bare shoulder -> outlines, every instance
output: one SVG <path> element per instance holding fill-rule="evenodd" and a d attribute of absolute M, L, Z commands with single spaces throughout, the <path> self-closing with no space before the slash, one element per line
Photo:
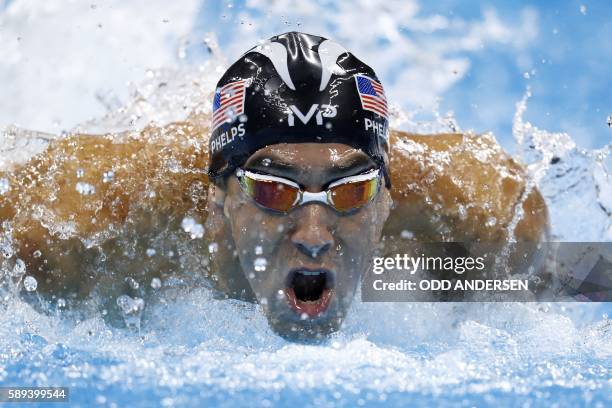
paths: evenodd
<path fill-rule="evenodd" d="M 0 204 L 0 218 L 10 233 L 19 257 L 27 263 L 28 270 L 42 277 L 54 275 L 64 282 L 79 281 L 90 248 L 96 245 L 100 249 L 105 242 L 113 240 L 124 231 L 126 225 L 143 233 L 153 231 L 158 218 L 178 217 L 190 211 L 196 213 L 205 211 L 208 182 L 205 173 L 207 158 L 206 147 L 200 144 L 200 129 L 188 123 L 177 123 L 162 127 L 149 127 L 140 132 L 111 135 L 76 134 L 52 141 L 46 150 L 30 159 L 27 163 L 3 175 L 10 187 Z M 90 287 L 83 287 L 78 290 L 86 292 Z M 45 284 L 39 280 L 44 291 Z"/>
<path fill-rule="evenodd" d="M 398 234 L 401 230 L 410 230 L 425 239 L 440 241 L 498 241 L 507 240 L 509 233 L 514 233 L 517 240 L 537 241 L 546 233 L 548 226 L 548 216 L 545 203 L 537 188 L 530 185 L 525 169 L 500 147 L 491 135 L 452 134 L 418 135 L 395 131 L 391 135 L 391 149 L 390 162 L 392 182 L 392 196 L 396 205 L 385 227 L 385 232 Z"/>

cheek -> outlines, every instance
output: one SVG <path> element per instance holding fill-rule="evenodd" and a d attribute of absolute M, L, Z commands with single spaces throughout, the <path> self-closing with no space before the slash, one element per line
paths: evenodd
<path fill-rule="evenodd" d="M 344 254 L 353 259 L 367 258 L 373 255 L 376 248 L 379 243 L 384 223 L 384 214 L 382 214 L 380 206 L 374 205 L 379 203 L 375 202 L 353 215 L 340 218 L 338 224 L 336 232 L 343 248 Z"/>
<path fill-rule="evenodd" d="M 237 201 L 230 208 L 229 213 L 233 237 L 243 269 L 250 275 L 251 273 L 258 274 L 255 265 L 259 265 L 263 262 L 256 258 L 265 258 L 268 269 L 273 265 L 274 260 L 287 236 L 287 232 L 289 228 L 287 217 L 270 215 L 248 201 Z"/>

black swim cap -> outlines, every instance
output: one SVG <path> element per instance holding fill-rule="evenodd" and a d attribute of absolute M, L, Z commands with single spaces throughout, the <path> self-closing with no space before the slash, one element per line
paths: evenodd
<path fill-rule="evenodd" d="M 224 74 L 218 83 L 213 102 L 212 132 L 209 143 L 209 163 L 208 175 L 212 179 L 225 176 L 244 163 L 255 152 L 265 146 L 281 143 L 317 142 L 326 143 L 343 143 L 364 151 L 382 169 L 387 187 L 390 187 L 390 179 L 383 158 L 383 151 L 388 148 L 388 115 L 386 98 L 381 84 L 373 70 L 337 43 L 322 37 L 296 32 L 289 32 L 272 38 L 262 44 L 254 47 L 241 56 Z"/>

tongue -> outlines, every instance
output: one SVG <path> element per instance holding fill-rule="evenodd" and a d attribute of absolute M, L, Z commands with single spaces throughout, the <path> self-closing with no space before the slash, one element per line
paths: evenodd
<path fill-rule="evenodd" d="M 299 315 L 306 314 L 308 318 L 313 318 L 318 316 L 326 310 L 329 304 L 333 291 L 329 288 L 324 289 L 319 299 L 312 301 L 304 301 L 296 298 L 295 292 L 293 288 L 286 288 L 285 291 L 286 297 L 291 308 Z"/>

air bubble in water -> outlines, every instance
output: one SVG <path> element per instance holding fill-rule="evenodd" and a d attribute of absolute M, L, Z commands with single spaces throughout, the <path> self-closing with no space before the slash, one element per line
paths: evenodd
<path fill-rule="evenodd" d="M 185 232 L 189 233 L 192 239 L 202 238 L 204 234 L 204 227 L 200 224 L 196 222 L 194 218 L 190 217 L 184 217 L 181 223 L 182 228 Z"/>
<path fill-rule="evenodd" d="M 60 308 L 65 308 L 66 306 L 66 300 L 62 298 L 59 298 L 57 301 L 57 307 Z"/>
<path fill-rule="evenodd" d="M 161 288 L 162 284 L 161 280 L 158 278 L 153 278 L 150 285 L 152 288 L 157 290 L 157 289 Z"/>
<path fill-rule="evenodd" d="M 78 182 L 76 185 L 76 190 L 82 195 L 90 195 L 95 193 L 95 189 L 94 186 L 88 183 L 82 182 Z"/>
<path fill-rule="evenodd" d="M 33 257 L 35 258 L 39 258 L 42 254 L 40 250 L 37 250 L 33 252 Z"/>
<path fill-rule="evenodd" d="M 281 288 L 279 291 L 278 289 L 276 296 L 278 300 L 282 300 L 285 296 L 285 294 L 283 290 Z"/>
<path fill-rule="evenodd" d="M 271 160 L 268 158 L 264 158 L 262 161 L 262 165 L 267 167 L 268 166 L 271 164 Z"/>
<path fill-rule="evenodd" d="M 6 178 L 0 178 L 0 195 L 4 195 L 5 194 L 9 191 L 10 187 L 9 180 Z"/>
<path fill-rule="evenodd" d="M 258 255 L 262 255 L 263 251 L 262 247 L 260 246 L 256 246 L 255 249 L 255 254 Z"/>
<path fill-rule="evenodd" d="M 37 288 L 37 280 L 32 276 L 26 276 L 23 282 L 25 289 L 30 292 L 35 291 Z"/>
<path fill-rule="evenodd" d="M 266 259 L 262 257 L 259 257 L 255 259 L 254 263 L 254 267 L 255 271 L 260 271 L 258 272 L 265 271 L 267 267 L 267 261 Z"/>
<path fill-rule="evenodd" d="M 486 226 L 489 227 L 495 226 L 497 223 L 497 219 L 494 217 L 489 217 L 485 223 Z"/>
<path fill-rule="evenodd" d="M 152 248 L 148 248 L 146 251 L 146 255 L 149 257 L 153 257 L 156 253 L 156 250 Z"/>
<path fill-rule="evenodd" d="M 84 175 L 84 169 L 80 168 L 76 170 L 76 177 L 78 178 L 82 178 Z"/>
<path fill-rule="evenodd" d="M 218 244 L 215 242 L 211 243 L 208 246 L 209 253 L 216 253 L 218 250 Z"/>

